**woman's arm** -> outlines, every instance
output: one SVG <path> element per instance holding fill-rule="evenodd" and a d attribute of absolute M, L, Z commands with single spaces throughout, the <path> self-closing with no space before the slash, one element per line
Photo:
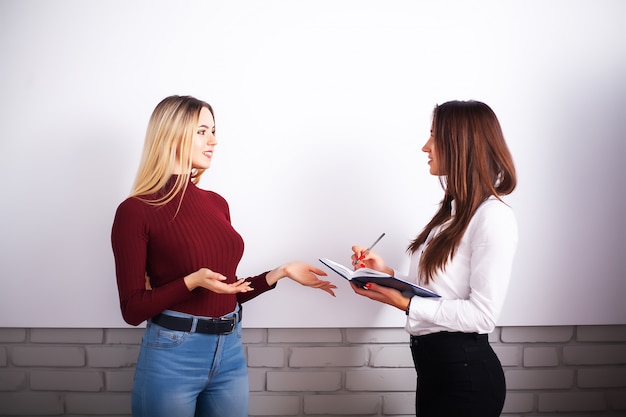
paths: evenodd
<path fill-rule="evenodd" d="M 412 303 L 409 316 L 409 327 L 422 326 L 426 323 L 456 331 L 487 333 L 493 330 L 502 308 L 509 284 L 518 238 L 517 223 L 512 210 L 500 201 L 488 201 L 475 215 L 463 239 L 465 244 L 463 252 L 457 251 L 452 262 L 462 262 L 460 258 L 468 258 L 467 267 L 460 268 L 450 263 L 444 273 L 451 286 L 459 282 L 469 288 L 467 296 L 454 296 L 454 291 L 446 289 L 450 293 L 440 299 L 417 299 Z M 455 291 L 459 292 L 461 287 L 457 286 Z M 436 276 L 435 280 L 444 279 Z M 460 280 L 466 280 L 464 284 Z"/>
<path fill-rule="evenodd" d="M 132 325 L 137 325 L 166 309 L 175 302 L 180 302 L 190 298 L 191 294 L 183 279 L 177 280 L 155 289 L 146 289 L 147 243 L 148 245 L 147 227 L 144 221 L 142 203 L 135 199 L 130 198 L 123 202 L 116 211 L 111 234 L 111 242 L 115 260 L 116 274 L 121 312 L 125 321 Z"/>

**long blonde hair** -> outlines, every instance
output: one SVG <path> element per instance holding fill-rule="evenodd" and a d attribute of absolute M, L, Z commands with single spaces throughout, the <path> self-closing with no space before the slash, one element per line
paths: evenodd
<path fill-rule="evenodd" d="M 193 136 L 197 127 L 201 109 L 206 106 L 214 117 L 213 108 L 207 103 L 190 96 L 178 96 L 174 95 L 163 99 L 155 108 L 148 123 L 142 156 L 130 196 L 139 198 L 151 204 L 162 205 L 171 201 L 177 194 L 185 189 L 190 179 L 196 185 L 205 170 L 192 168 L 192 159 L 191 152 Z M 182 169 L 183 174 L 176 176 L 176 180 L 172 187 L 165 187 L 172 175 L 178 163 Z"/>
<path fill-rule="evenodd" d="M 498 120 L 492 109 L 484 103 L 476 101 L 451 101 L 435 107 L 433 114 L 432 133 L 439 164 L 446 174 L 441 179 L 445 194 L 438 211 L 417 237 L 409 244 L 408 251 L 415 252 L 426 240 L 432 229 L 452 219 L 451 224 L 431 240 L 421 258 L 419 269 L 423 282 L 428 283 L 438 270 L 444 270 L 447 262 L 452 258 L 471 219 L 480 205 L 491 196 L 498 197 L 511 193 L 516 188 L 517 178 L 514 163 Z M 455 205 L 455 215 L 452 215 L 452 201 Z"/>

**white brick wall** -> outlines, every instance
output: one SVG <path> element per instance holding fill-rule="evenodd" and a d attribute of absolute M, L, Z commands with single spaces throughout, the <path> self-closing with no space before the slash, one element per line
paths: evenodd
<path fill-rule="evenodd" d="M 383 416 L 406 417 L 414 414 L 416 377 L 404 329 L 388 329 L 244 329 L 244 339 L 250 374 L 250 416 Z M 143 329 L 24 329 L 0 328 L 0 416 L 129 416 L 133 373 Z M 489 338 L 505 369 L 508 391 L 503 416 L 512 417 L 532 416 L 609 417 L 626 416 L 626 326 L 608 326 L 508 327 L 497 329 Z"/>

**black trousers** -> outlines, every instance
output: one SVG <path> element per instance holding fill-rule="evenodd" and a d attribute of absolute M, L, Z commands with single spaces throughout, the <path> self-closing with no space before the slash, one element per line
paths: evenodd
<path fill-rule="evenodd" d="M 445 417 L 449 416 L 462 417 L 499 417 L 502 410 L 506 394 L 506 387 L 504 375 L 500 361 L 489 344 L 487 335 L 473 333 L 440 332 L 422 336 L 411 336 L 411 349 L 417 375 L 416 415 L 420 417 Z"/>

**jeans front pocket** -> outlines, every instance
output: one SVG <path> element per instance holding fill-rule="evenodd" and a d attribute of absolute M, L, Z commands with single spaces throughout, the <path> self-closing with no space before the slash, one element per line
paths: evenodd
<path fill-rule="evenodd" d="M 169 349 L 178 347 L 189 337 L 189 333 L 181 331 L 171 330 L 155 324 L 148 322 L 146 334 L 147 340 L 147 346 L 152 348 Z"/>

